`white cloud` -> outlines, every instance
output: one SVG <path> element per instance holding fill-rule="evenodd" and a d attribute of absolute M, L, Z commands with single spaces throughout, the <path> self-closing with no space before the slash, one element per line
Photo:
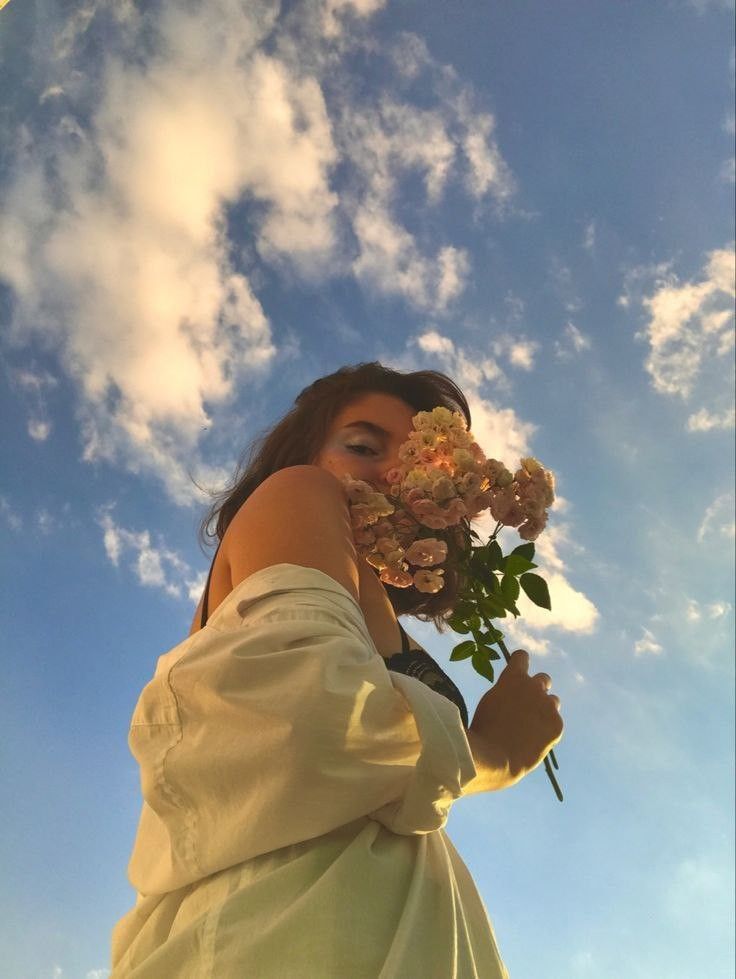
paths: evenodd
<path fill-rule="evenodd" d="M 48 534 L 55 530 L 59 525 L 55 517 L 45 508 L 41 508 L 36 514 L 36 524 L 39 530 L 43 534 Z"/>
<path fill-rule="evenodd" d="M 342 18 L 335 16 L 339 13 L 348 11 L 356 16 L 363 17 L 368 17 L 380 9 L 385 5 L 385 0 L 325 0 L 323 11 L 323 30 L 326 37 L 333 38 L 340 34 L 343 27 Z"/>
<path fill-rule="evenodd" d="M 730 612 L 732 607 L 729 603 L 721 601 L 709 604 L 707 607 L 708 616 L 712 619 L 716 619 L 724 617 Z"/>
<path fill-rule="evenodd" d="M 26 403 L 29 413 L 27 424 L 27 430 L 30 437 L 35 441 L 45 441 L 51 432 L 52 426 L 49 415 L 46 393 L 58 386 L 58 380 L 46 370 L 41 371 L 29 368 L 10 370 L 11 383 L 20 390 L 20 397 Z"/>
<path fill-rule="evenodd" d="M 599 613 L 593 602 L 583 593 L 574 588 L 564 575 L 557 571 L 548 571 L 539 559 L 540 570 L 548 585 L 552 607 L 551 611 L 537 607 L 522 593 L 517 603 L 524 625 L 540 629 L 545 629 L 553 627 L 569 632 L 587 635 L 594 632 L 599 618 Z"/>
<path fill-rule="evenodd" d="M 453 341 L 448 337 L 443 336 L 433 329 L 421 335 L 417 339 L 417 344 L 424 352 L 433 353 L 440 355 L 450 356 L 454 354 L 455 350 Z"/>
<path fill-rule="evenodd" d="M 732 607 L 729 602 L 719 601 L 710 603 L 701 610 L 700 603 L 693 599 L 689 599 L 686 611 L 686 617 L 689 622 L 697 622 L 701 620 L 704 614 L 711 620 L 715 620 L 723 618 L 731 611 Z"/>
<path fill-rule="evenodd" d="M 36 441 L 45 441 L 48 437 L 51 431 L 51 425 L 48 420 L 36 418 L 29 419 L 27 428 L 29 436 Z"/>
<path fill-rule="evenodd" d="M 110 976 L 110 972 L 107 968 L 91 969 L 86 974 L 85 979 L 106 979 Z"/>
<path fill-rule="evenodd" d="M 174 552 L 163 546 L 156 547 L 152 545 L 149 531 L 131 531 L 115 523 L 108 508 L 100 511 L 97 521 L 103 531 L 103 543 L 108 557 L 113 565 L 119 566 L 120 558 L 124 551 L 132 554 L 134 560 L 129 566 L 141 584 L 148 587 L 160 588 L 173 597 L 181 598 L 183 592 L 189 600 L 198 601 L 207 575 L 194 573 L 188 564 Z"/>
<path fill-rule="evenodd" d="M 643 631 L 643 636 L 634 644 L 634 652 L 636 656 L 647 655 L 660 655 L 663 650 L 662 645 L 657 641 L 655 636 L 645 627 L 642 627 Z"/>
<path fill-rule="evenodd" d="M 509 334 L 504 334 L 494 338 L 492 345 L 493 352 L 497 357 L 506 356 L 511 366 L 528 371 L 532 370 L 534 366 L 534 357 L 539 348 L 539 344 L 522 336 L 516 336 Z"/>
<path fill-rule="evenodd" d="M 23 522 L 21 517 L 5 497 L 0 496 L 0 514 L 11 529 L 16 532 L 22 530 Z"/>
<path fill-rule="evenodd" d="M 572 322 L 568 322 L 563 331 L 562 338 L 555 341 L 554 347 L 557 358 L 561 360 L 569 360 L 574 356 L 578 355 L 584 351 L 591 348 L 591 339 L 586 335 Z"/>
<path fill-rule="evenodd" d="M 694 600 L 690 599 L 686 608 L 686 619 L 690 622 L 698 622 L 701 618 L 701 614 L 698 602 Z"/>
<path fill-rule="evenodd" d="M 736 183 L 736 157 L 732 156 L 722 162 L 719 174 L 721 181 L 725 183 Z"/>
<path fill-rule="evenodd" d="M 554 254 L 549 262 L 549 276 L 552 288 L 556 293 L 563 307 L 568 313 L 573 314 L 582 308 L 582 302 L 575 287 L 571 270 Z"/>
<path fill-rule="evenodd" d="M 358 278 L 372 285 L 385 294 L 399 294 L 418 307 L 440 313 L 444 311 L 449 303 L 463 290 L 469 267 L 468 254 L 451 246 L 442 247 L 432 259 L 420 253 L 414 237 L 393 219 L 388 208 L 378 199 L 359 205 L 354 217 L 354 227 L 360 243 L 360 253 L 353 264 L 353 271 Z"/>
<path fill-rule="evenodd" d="M 479 198 L 491 191 L 502 201 L 514 193 L 514 182 L 509 169 L 501 156 L 497 146 L 491 138 L 495 124 L 494 118 L 488 114 L 472 114 L 469 106 L 464 101 L 460 106 L 466 122 L 466 131 L 462 139 L 462 147 L 468 162 L 467 185 L 472 197 Z"/>
<path fill-rule="evenodd" d="M 707 409 L 703 408 L 688 417 L 687 427 L 689 431 L 709 431 L 715 429 L 724 429 L 733 428 L 736 423 L 736 412 L 734 408 L 728 409 L 719 414 L 710 413 Z"/>
<path fill-rule="evenodd" d="M 400 295 L 417 308 L 441 314 L 464 289 L 471 268 L 467 251 L 452 245 L 440 245 L 432 255 L 398 219 L 394 212 L 400 180 L 413 171 L 422 177 L 428 205 L 433 206 L 440 202 L 446 184 L 457 168 L 458 149 L 467 153 L 471 162 L 469 191 L 474 198 L 490 195 L 501 201 L 512 193 L 510 179 L 495 142 L 491 141 L 492 118 L 482 113 L 472 114 L 468 92 L 442 94 L 436 108 L 424 109 L 385 96 L 377 107 L 352 105 L 343 113 L 337 128 L 341 149 L 361 176 L 362 190 L 344 196 L 359 250 L 351 269 L 358 279 L 388 295 Z"/>
<path fill-rule="evenodd" d="M 320 89 L 315 79 L 297 77 L 287 65 L 254 49 L 260 37 L 258 24 L 233 4 L 223 2 L 194 12 L 166 9 L 159 24 L 167 55 L 148 68 L 111 57 L 100 85 L 100 99 L 89 127 L 60 122 L 59 132 L 76 132 L 76 139 L 30 137 L 19 150 L 14 176 L 6 185 L 0 224 L 0 269 L 19 300 L 13 328 L 17 338 L 39 331 L 59 345 L 64 365 L 81 388 L 85 458 L 123 459 L 134 469 L 155 470 L 180 502 L 195 496 L 185 472 L 212 409 L 231 400 L 241 375 L 266 371 L 276 355 L 267 318 L 246 277 L 233 267 L 222 221 L 223 206 L 249 195 L 263 207 L 254 233 L 261 254 L 287 253 L 297 266 L 323 263 L 334 245 L 332 213 L 337 199 L 328 186 L 329 170 L 337 158 Z M 50 183 L 49 161 L 59 176 Z"/>
<path fill-rule="evenodd" d="M 452 69 L 434 62 L 420 39 L 403 33 L 396 48 L 379 49 L 352 30 L 383 5 L 381 0 L 330 0 L 298 7 L 281 20 L 278 3 L 244 5 L 238 0 L 155 5 L 144 18 L 128 0 L 114 5 L 90 0 L 55 32 L 51 26 L 34 58 L 43 68 L 37 96 L 44 106 L 43 122 L 30 118 L 16 133 L 0 203 L 0 270 L 14 297 L 11 339 L 21 346 L 40 336 L 76 385 L 84 461 L 107 461 L 161 479 L 173 499 L 184 504 L 200 498 L 188 474 L 218 483 L 221 473 L 201 462 L 200 435 L 229 413 L 239 392 L 264 381 L 276 362 L 299 353 L 296 336 L 279 350 L 257 292 L 265 266 L 314 281 L 353 274 L 370 290 L 401 297 L 417 309 L 443 315 L 463 292 L 471 272 L 468 252 L 457 244 L 411 231 L 394 204 L 404 178 L 420 178 L 424 188 L 419 217 L 438 204 L 450 180 L 462 182 L 473 200 L 505 201 L 513 192 L 513 179 L 501 156 L 491 115 L 475 106 L 471 90 L 458 81 Z M 349 55 L 359 48 L 386 75 L 399 47 L 413 55 L 392 97 L 356 94 Z M 421 71 L 427 75 L 422 106 L 402 100 L 401 85 Z M 49 435 L 52 417 L 40 410 L 29 411 L 31 438 Z M 98 12 L 106 12 L 105 51 L 86 43 Z M 240 222 L 236 236 L 227 222 L 235 216 Z M 519 348 L 514 355 L 520 364 L 529 352 Z M 52 86 L 44 66 L 54 63 Z M 340 197 L 333 186 L 341 173 Z"/>
<path fill-rule="evenodd" d="M 726 382 L 729 370 L 716 362 L 729 352 L 732 344 L 735 261 L 733 248 L 727 247 L 709 252 L 699 280 L 682 283 L 663 266 L 658 267 L 653 293 L 643 296 L 642 303 L 649 317 L 645 330 L 636 336 L 649 342 L 650 350 L 644 366 L 651 378 L 654 389 L 660 393 L 690 399 L 697 381 L 713 366 Z"/>
<path fill-rule="evenodd" d="M 586 251 L 592 252 L 595 248 L 596 230 L 595 220 L 591 220 L 584 230 L 583 247 Z"/>
<path fill-rule="evenodd" d="M 718 541 L 736 537 L 736 523 L 734 519 L 734 493 L 726 493 L 718 496 L 706 510 L 697 533 L 697 541 L 701 543 L 714 538 Z"/>
<path fill-rule="evenodd" d="M 513 651 L 509 646 L 509 640 L 513 645 L 514 649 L 521 648 L 533 654 L 544 656 L 550 652 L 550 644 L 548 639 L 541 638 L 533 632 L 524 628 L 524 620 L 522 617 L 521 624 L 516 621 L 497 621 L 493 623 L 500 628 L 504 633 L 508 650 Z"/>

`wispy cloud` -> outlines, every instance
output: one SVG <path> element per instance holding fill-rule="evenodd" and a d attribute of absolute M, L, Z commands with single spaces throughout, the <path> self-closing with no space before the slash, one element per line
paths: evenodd
<path fill-rule="evenodd" d="M 471 92 L 457 83 L 449 84 L 452 72 L 445 72 L 443 83 L 438 80 L 439 70 L 424 48 L 420 47 L 422 57 L 414 62 L 417 72 L 427 72 L 429 90 L 435 92 L 436 106 L 421 109 L 394 96 L 383 96 L 377 105 L 348 103 L 335 120 L 336 136 L 344 159 L 351 162 L 355 176 L 355 189 L 341 195 L 358 244 L 358 254 L 351 266 L 356 278 L 385 294 L 401 295 L 417 308 L 441 315 L 464 290 L 470 269 L 469 253 L 453 244 L 439 244 L 431 251 L 396 217 L 396 200 L 401 178 L 414 173 L 422 179 L 428 208 L 438 205 L 450 179 L 462 179 L 468 195 L 477 200 L 489 195 L 502 203 L 514 192 L 513 180 L 493 136 L 494 120 L 488 113 L 473 110 Z M 402 49 L 408 44 L 406 35 L 398 42 Z"/>
<path fill-rule="evenodd" d="M 730 603 L 723 601 L 718 601 L 702 605 L 696 599 L 688 599 L 685 614 L 687 621 L 694 623 L 699 622 L 704 617 L 713 620 L 720 619 L 724 617 L 731 611 L 732 607 Z"/>
<path fill-rule="evenodd" d="M 509 366 L 531 372 L 534 366 L 534 358 L 539 348 L 539 344 L 523 336 L 517 336 L 509 334 L 502 334 L 492 340 L 492 347 L 494 354 L 498 357 L 502 356 L 508 358 Z"/>
<path fill-rule="evenodd" d="M 655 270 L 631 269 L 620 305 L 627 307 L 631 300 L 631 285 L 643 278 L 654 275 L 654 290 L 640 298 L 648 317 L 646 327 L 636 337 L 648 341 L 649 351 L 644 364 L 654 389 L 664 395 L 677 396 L 686 401 L 696 393 L 710 402 L 691 415 L 687 424 L 691 431 L 703 431 L 728 425 L 732 416 L 730 402 L 732 398 L 731 364 L 734 335 L 735 257 L 731 246 L 709 252 L 699 279 L 682 282 L 672 273 L 669 264 L 661 265 Z M 727 404 L 713 404 L 714 399 Z"/>
<path fill-rule="evenodd" d="M 549 273 L 550 286 L 557 296 L 563 307 L 568 314 L 573 314 L 579 311 L 583 305 L 575 284 L 572 270 L 558 256 L 553 255 L 549 262 Z"/>
<path fill-rule="evenodd" d="M 718 541 L 733 539 L 736 535 L 736 522 L 734 518 L 734 493 L 724 493 L 715 498 L 713 502 L 707 507 L 697 532 L 697 541 L 701 543 L 714 538 Z"/>
<path fill-rule="evenodd" d="M 470 255 L 460 244 L 411 230 L 397 212 L 396 197 L 401 180 L 418 177 L 424 185 L 421 216 L 435 208 L 452 180 L 471 204 L 491 200 L 500 206 L 514 194 L 514 179 L 499 149 L 494 119 L 450 67 L 435 62 L 420 39 L 405 33 L 389 51 L 364 42 L 363 28 L 383 0 L 337 0 L 296 6 L 280 18 L 278 4 L 244 5 L 237 0 L 156 5 L 142 14 L 131 1 L 90 0 L 54 30 L 54 21 L 31 53 L 28 76 L 45 111 L 29 117 L 8 143 L 9 170 L 0 197 L 0 275 L 14 295 L 13 340 L 26 345 L 40 334 L 77 387 L 84 461 L 105 461 L 159 477 L 177 503 L 200 500 L 188 473 L 217 484 L 225 473 L 203 463 L 201 435 L 228 412 L 245 379 L 262 384 L 277 362 L 298 354 L 297 338 L 277 348 L 269 319 L 256 292 L 261 265 L 314 281 L 354 275 L 370 292 L 401 297 L 411 306 L 442 317 L 463 292 L 470 274 Z M 392 84 L 368 94 L 355 92 L 348 64 L 357 47 Z M 36 412 L 29 423 L 29 435 L 40 442 L 51 434 L 51 416 Z M 237 245 L 230 224 L 236 211 L 246 238 Z M 423 105 L 401 86 L 423 82 Z M 105 46 L 85 43 L 91 34 L 104 28 Z M 515 355 L 521 367 L 527 353 L 520 348 Z"/>
<path fill-rule="evenodd" d="M 635 656 L 654 655 L 660 655 L 663 651 L 663 646 L 657 640 L 653 633 L 645 627 L 642 627 L 643 634 L 641 638 L 634 643 L 634 652 Z"/>
<path fill-rule="evenodd" d="M 712 413 L 705 408 L 703 408 L 688 417 L 687 427 L 689 431 L 706 431 L 733 428 L 736 423 L 736 410 L 733 408 L 727 409 L 720 413 Z"/>
<path fill-rule="evenodd" d="M 584 230 L 583 241 L 583 248 L 587 251 L 592 253 L 595 249 L 596 233 L 596 227 L 595 220 L 591 220 Z"/>
<path fill-rule="evenodd" d="M 21 516 L 5 497 L 0 496 L 0 515 L 11 529 L 17 533 L 23 528 L 23 521 Z"/>
<path fill-rule="evenodd" d="M 562 337 L 554 342 L 554 348 L 556 357 L 560 360 L 570 360 L 584 351 L 591 348 L 591 341 L 573 322 L 568 322 L 563 330 Z"/>
<path fill-rule="evenodd" d="M 27 430 L 30 437 L 35 441 L 46 441 L 52 430 L 51 417 L 47 400 L 47 394 L 58 386 L 58 380 L 47 371 L 28 367 L 21 369 L 8 368 L 7 372 L 11 386 L 18 392 L 28 411 Z"/>
<path fill-rule="evenodd" d="M 206 573 L 195 574 L 187 563 L 175 553 L 161 544 L 153 546 L 149 530 L 131 531 L 114 522 L 109 507 L 100 510 L 97 521 L 103 532 L 103 543 L 108 558 L 115 567 L 119 566 L 123 554 L 128 553 L 133 555 L 134 560 L 129 566 L 140 584 L 147 587 L 160 588 L 172 597 L 181 598 L 184 594 L 190 601 L 198 601 L 206 579 Z"/>

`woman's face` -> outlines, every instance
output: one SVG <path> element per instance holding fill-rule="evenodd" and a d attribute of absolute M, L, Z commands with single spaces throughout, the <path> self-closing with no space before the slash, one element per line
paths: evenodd
<path fill-rule="evenodd" d="M 389 492 L 385 477 L 387 471 L 399 465 L 398 450 L 412 430 L 412 419 L 417 411 L 396 396 L 380 393 L 368 393 L 358 397 L 349 405 L 341 410 L 334 420 L 323 447 L 313 463 L 331 472 L 338 477 L 347 474 L 367 482 L 383 492 Z"/>

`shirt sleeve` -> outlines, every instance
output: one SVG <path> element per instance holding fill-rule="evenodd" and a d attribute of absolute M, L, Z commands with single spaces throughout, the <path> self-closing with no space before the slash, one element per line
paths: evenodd
<path fill-rule="evenodd" d="M 128 744 L 140 767 L 143 808 L 129 868 L 129 880 L 140 894 L 163 893 L 228 867 L 298 842 L 317 837 L 366 815 L 398 834 L 429 833 L 445 826 L 451 804 L 477 772 L 457 706 L 413 677 L 390 672 L 374 646 L 359 605 L 341 584 L 317 569 L 281 563 L 259 571 L 237 586 L 200 632 L 158 660 L 155 676 L 143 689 L 133 715 Z"/>

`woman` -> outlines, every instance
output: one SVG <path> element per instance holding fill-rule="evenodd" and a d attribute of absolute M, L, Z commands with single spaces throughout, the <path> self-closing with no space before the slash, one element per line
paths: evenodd
<path fill-rule="evenodd" d="M 443 628 L 462 583 L 450 566 L 441 592 L 429 595 L 384 584 L 354 547 L 347 501 L 339 477 L 346 472 L 386 489 L 385 473 L 395 466 L 415 413 L 442 405 L 470 416 L 465 398 L 449 378 L 435 372 L 398 373 L 373 362 L 341 370 L 305 389 L 209 514 L 220 543 L 188 638 L 159 659 L 154 677 L 144 688 L 133 715 L 128 743 L 141 768 L 143 808 L 127 876 L 138 892 L 135 906 L 113 929 L 111 979 L 412 979 L 492 979 L 506 975 L 483 901 L 444 829 L 451 804 L 462 795 L 505 789 L 537 766 L 562 733 L 558 698 L 548 694 L 549 675 L 528 676 L 528 655 L 520 650 L 480 702 L 469 728 L 463 697 L 437 664 L 403 632 L 396 616 L 411 613 Z"/>

